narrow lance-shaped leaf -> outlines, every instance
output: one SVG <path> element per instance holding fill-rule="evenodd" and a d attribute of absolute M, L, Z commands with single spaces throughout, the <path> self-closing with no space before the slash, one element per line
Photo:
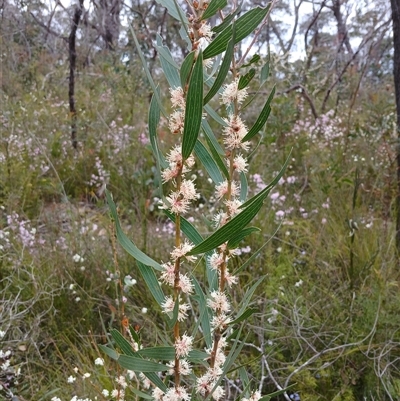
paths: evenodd
<path fill-rule="evenodd" d="M 241 66 L 240 68 L 244 68 L 249 66 L 253 64 L 258 62 L 261 59 L 260 55 L 256 54 L 254 54 L 250 60 L 249 61 L 249 62 Z"/>
<path fill-rule="evenodd" d="M 240 77 L 238 85 L 238 90 L 242 90 L 242 89 L 246 88 L 254 77 L 256 72 L 254 68 L 253 67 L 250 71 L 243 76 Z"/>
<path fill-rule="evenodd" d="M 290 161 L 292 150 L 291 150 L 283 166 L 280 171 L 277 175 L 265 188 L 252 198 L 240 206 L 240 208 L 245 208 L 247 207 L 254 202 L 260 199 L 265 199 L 268 194 L 273 187 L 277 184 L 283 175 Z"/>
<path fill-rule="evenodd" d="M 232 325 L 237 324 L 248 318 L 253 315 L 253 314 L 258 312 L 258 310 L 254 308 L 251 308 L 247 309 L 239 316 L 234 320 L 229 323 L 229 325 Z"/>
<path fill-rule="evenodd" d="M 243 228 L 253 219 L 260 209 L 263 203 L 263 199 L 258 199 L 260 200 L 254 202 L 215 232 L 201 243 L 193 248 L 187 255 L 194 255 L 207 252 L 218 247 L 235 235 L 239 231 Z"/>
<path fill-rule="evenodd" d="M 243 239 L 252 233 L 262 231 L 257 227 L 248 227 L 238 232 L 232 237 L 229 239 L 228 244 L 228 249 L 232 249 L 236 248 Z"/>
<path fill-rule="evenodd" d="M 104 345 L 100 344 L 98 344 L 98 347 L 105 353 L 110 357 L 115 360 L 117 360 L 119 356 L 119 354 L 114 350 Z"/>
<path fill-rule="evenodd" d="M 219 246 L 234 236 L 237 232 L 241 230 L 254 218 L 261 208 L 265 199 L 271 190 L 278 182 L 283 175 L 289 162 L 291 153 L 290 154 L 280 172 L 270 184 L 263 190 L 241 206 L 242 211 L 231 220 L 216 231 L 201 243 L 194 247 L 187 255 L 194 255 L 207 252 Z"/>
<path fill-rule="evenodd" d="M 118 330 L 114 329 L 113 328 L 110 332 L 114 340 L 123 353 L 127 355 L 131 355 L 132 356 L 136 354 L 132 347 L 132 346 L 123 336 Z"/>
<path fill-rule="evenodd" d="M 144 56 L 141 50 L 141 48 L 132 25 L 129 25 L 130 31 L 132 35 L 135 45 L 137 49 L 138 53 L 140 59 L 146 75 L 149 82 L 152 88 L 161 111 L 164 116 L 168 116 L 167 115 L 164 109 L 160 98 L 158 95 L 157 91 L 156 86 L 153 80 L 146 61 Z"/>
<path fill-rule="evenodd" d="M 150 143 L 157 162 L 157 167 L 159 171 L 161 167 L 162 168 L 166 168 L 168 166 L 163 155 L 162 154 L 159 148 L 157 140 L 157 127 L 160 120 L 160 109 L 158 104 L 156 98 L 155 94 L 153 94 L 150 104 L 148 119 Z M 159 97 L 160 91 L 158 85 L 156 89 Z"/>
<path fill-rule="evenodd" d="M 207 135 L 205 137 L 209 148 L 213 158 L 215 162 L 218 166 L 220 170 L 225 176 L 228 180 L 229 178 L 229 172 L 226 165 L 222 159 L 216 148 L 215 148 L 213 143 L 209 138 Z"/>
<path fill-rule="evenodd" d="M 258 27 L 268 13 L 270 6 L 269 4 L 267 7 L 263 8 L 257 7 L 249 11 L 237 19 L 236 24 L 236 30 L 235 45 L 245 38 Z M 204 60 L 215 56 L 225 51 L 228 43 L 232 36 L 232 25 L 230 25 L 221 32 L 208 46 L 204 51 Z"/>
<path fill-rule="evenodd" d="M 225 55 L 219 71 L 215 80 L 214 83 L 205 97 L 203 103 L 204 105 L 208 103 L 218 91 L 222 85 L 229 71 L 233 56 L 234 52 L 234 36 L 230 40 L 226 49 Z M 233 36 L 236 31 L 235 30 L 233 25 Z"/>
<path fill-rule="evenodd" d="M 183 62 L 181 68 L 180 72 L 181 86 L 184 89 L 193 66 L 195 53 L 196 52 L 192 51 L 187 56 Z"/>
<path fill-rule="evenodd" d="M 158 270 L 162 271 L 163 270 L 162 266 L 137 248 L 135 244 L 129 239 L 123 231 L 120 224 L 116 207 L 110 192 L 106 189 L 105 193 L 107 201 L 112 217 L 114 220 L 116 228 L 116 234 L 118 241 L 123 248 L 132 256 L 138 261 L 146 265 L 151 266 Z"/>
<path fill-rule="evenodd" d="M 268 60 L 262 68 L 260 74 L 260 86 L 262 86 L 267 80 L 269 76 L 269 58 Z"/>
<path fill-rule="evenodd" d="M 166 8 L 167 8 L 169 14 L 176 19 L 180 21 L 182 17 L 185 20 L 183 21 L 186 25 L 188 22 L 186 16 L 182 9 L 176 3 L 174 0 L 156 0 L 159 4 Z"/>
<path fill-rule="evenodd" d="M 266 122 L 269 116 L 271 111 L 271 107 L 270 104 L 274 96 L 275 92 L 275 86 L 274 86 L 261 112 L 259 116 L 253 126 L 242 140 L 242 142 L 244 142 L 248 141 L 254 137 L 262 128 Z"/>
<path fill-rule="evenodd" d="M 271 393 L 260 398 L 259 401 L 269 401 L 273 398 L 279 395 L 283 394 L 288 390 L 296 385 L 296 383 L 295 383 L 291 385 L 285 388 L 286 389 L 279 390 L 275 392 Z"/>
<path fill-rule="evenodd" d="M 237 15 L 242 11 L 241 7 L 240 3 L 237 8 L 230 14 L 226 15 L 222 23 L 212 28 L 212 31 L 216 33 L 220 33 L 221 32 L 227 27 L 228 27 L 235 17 Z"/>
<path fill-rule="evenodd" d="M 140 358 L 132 356 L 125 355 L 121 355 L 118 359 L 118 363 L 123 367 L 129 370 L 140 372 L 158 372 L 165 371 L 171 368 L 165 365 L 150 361 Z"/>
<path fill-rule="evenodd" d="M 190 155 L 196 143 L 201 124 L 203 103 L 203 67 L 202 63 L 203 61 L 202 52 L 200 51 L 197 58 L 192 74 L 190 78 L 188 91 L 186 100 L 185 117 L 183 132 L 182 147 L 182 153 L 183 159 L 187 159 Z"/>
<path fill-rule="evenodd" d="M 194 149 L 196 155 L 199 159 L 215 184 L 218 184 L 224 181 L 220 171 L 214 159 L 210 155 L 204 145 L 200 141 L 196 141 Z"/>
<path fill-rule="evenodd" d="M 202 21 L 211 17 L 217 12 L 220 10 L 221 10 L 227 6 L 227 0 L 211 0 L 211 2 L 209 3 L 207 8 L 202 17 Z"/>
<path fill-rule="evenodd" d="M 158 282 L 157 276 L 156 276 L 152 267 L 146 265 L 138 261 L 137 260 L 137 265 L 140 272 L 146 284 L 154 298 L 160 306 L 165 300 L 165 296 Z"/>

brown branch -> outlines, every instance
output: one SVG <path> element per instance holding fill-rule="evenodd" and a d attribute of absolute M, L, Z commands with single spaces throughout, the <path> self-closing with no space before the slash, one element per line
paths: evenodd
<path fill-rule="evenodd" d="M 280 94 L 284 94 L 289 93 L 295 90 L 299 89 L 301 90 L 301 94 L 305 100 L 309 103 L 312 113 L 315 119 L 319 118 L 318 117 L 318 114 L 315 106 L 311 98 L 306 89 L 303 85 L 299 84 L 297 84 L 293 86 L 284 91 L 279 93 Z"/>
<path fill-rule="evenodd" d="M 67 42 L 68 40 L 68 38 L 51 29 L 50 26 L 45 24 L 41 21 L 31 12 L 30 13 L 30 14 L 37 24 L 41 27 L 46 30 L 48 34 L 51 34 Z"/>
<path fill-rule="evenodd" d="M 323 113 L 325 109 L 328 100 L 333 89 L 340 81 L 347 70 L 347 69 L 357 57 L 359 53 L 368 43 L 368 42 L 372 40 L 381 29 L 390 24 L 390 19 L 384 22 L 374 30 L 366 37 L 363 40 L 356 51 L 344 66 L 342 70 L 338 75 L 327 91 L 321 107 L 321 113 Z"/>

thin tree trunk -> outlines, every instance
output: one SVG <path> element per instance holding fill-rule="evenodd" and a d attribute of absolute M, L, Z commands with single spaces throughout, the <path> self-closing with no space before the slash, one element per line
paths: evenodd
<path fill-rule="evenodd" d="M 84 0 L 79 0 L 79 2 L 76 6 L 73 18 L 71 30 L 69 37 L 69 65 L 70 69 L 69 80 L 69 101 L 71 121 L 71 137 L 72 145 L 76 150 L 78 145 L 77 136 L 77 118 L 75 102 L 75 81 L 76 59 L 76 34 L 81 17 L 83 9 L 83 4 Z"/>
<path fill-rule="evenodd" d="M 396 208 L 396 243 L 398 252 L 400 253 L 400 0 L 391 0 L 393 27 L 394 55 L 393 63 L 394 67 L 394 73 L 395 95 L 396 99 L 397 121 L 397 134 L 398 132 L 397 141 L 396 155 L 397 163 L 397 185 Z"/>

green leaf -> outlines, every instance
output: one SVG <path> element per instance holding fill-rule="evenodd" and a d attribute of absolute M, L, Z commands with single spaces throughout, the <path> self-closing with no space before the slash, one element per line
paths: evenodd
<path fill-rule="evenodd" d="M 164 392 L 168 391 L 167 390 L 167 387 L 157 374 L 153 372 L 143 372 L 146 377 L 154 384 Z"/>
<path fill-rule="evenodd" d="M 140 340 L 139 336 L 133 327 L 130 324 L 129 328 L 130 334 L 131 332 L 132 337 L 134 340 L 135 341 L 140 345 Z"/>
<path fill-rule="evenodd" d="M 263 203 L 263 199 L 259 199 L 258 201 L 254 202 L 227 223 L 221 227 L 210 236 L 201 243 L 194 247 L 187 255 L 194 255 L 207 252 L 211 250 L 216 248 L 231 238 L 239 231 L 243 228 L 253 219 L 260 209 Z"/>
<path fill-rule="evenodd" d="M 238 85 L 238 89 L 241 90 L 247 87 L 253 78 L 254 78 L 256 71 L 253 67 L 249 72 L 244 75 L 240 77 Z"/>
<path fill-rule="evenodd" d="M 240 175 L 240 200 L 241 202 L 245 202 L 247 198 L 248 192 L 248 184 L 246 174 L 243 172 L 241 172 Z"/>
<path fill-rule="evenodd" d="M 206 119 L 202 119 L 202 129 L 208 140 L 212 142 L 213 148 L 217 151 L 219 155 L 224 156 L 225 156 L 225 153 L 223 149 L 216 138 L 211 128 Z M 206 109 L 209 106 L 205 106 Z"/>
<path fill-rule="evenodd" d="M 116 234 L 118 241 L 123 248 L 132 256 L 138 261 L 146 265 L 154 267 L 157 270 L 161 271 L 163 270 L 162 266 L 137 248 L 135 244 L 130 240 L 122 230 L 119 220 L 117 210 L 111 194 L 106 188 L 105 192 L 108 205 L 113 219 L 115 223 L 116 229 Z"/>
<path fill-rule="evenodd" d="M 258 311 L 257 309 L 253 308 L 248 308 L 250 309 L 246 309 L 241 315 L 231 322 L 230 321 L 229 325 L 233 325 L 241 322 L 244 320 L 245 320 L 255 313 L 259 312 Z"/>
<path fill-rule="evenodd" d="M 175 348 L 171 346 L 170 347 L 166 346 L 164 347 L 152 347 L 140 349 L 137 353 L 139 355 L 143 357 L 161 360 L 173 360 L 175 357 Z"/>
<path fill-rule="evenodd" d="M 152 396 L 137 389 L 133 386 L 130 386 L 130 391 L 131 391 L 136 395 L 140 397 L 139 399 L 145 399 L 152 400 L 153 398 Z"/>
<path fill-rule="evenodd" d="M 203 239 L 203 238 L 192 224 L 182 216 L 180 216 L 180 225 L 182 232 L 186 235 L 188 239 L 196 245 L 204 240 Z M 173 223 L 177 222 L 176 221 L 176 216 L 172 213 L 165 209 L 164 208 L 164 212 Z"/>
<path fill-rule="evenodd" d="M 253 126 L 242 140 L 242 142 L 244 142 L 248 141 L 254 137 L 262 128 L 266 122 L 268 118 L 271 111 L 271 109 L 270 104 L 274 96 L 275 92 L 275 86 L 274 86 L 261 112 L 254 125 Z"/>
<path fill-rule="evenodd" d="M 262 86 L 267 80 L 269 76 L 269 59 L 262 68 L 260 74 L 260 86 Z"/>
<path fill-rule="evenodd" d="M 225 176 L 228 180 L 229 178 L 229 173 L 226 165 L 222 159 L 221 159 L 220 155 L 217 150 L 214 146 L 213 142 L 209 139 L 207 135 L 205 137 L 213 158 L 215 162 L 218 166 L 220 170 Z"/>
<path fill-rule="evenodd" d="M 214 111 L 213 108 L 209 107 L 211 106 L 207 104 L 204 107 L 204 108 L 208 115 L 221 125 L 223 126 L 227 126 L 227 123 L 221 118 L 219 114 Z"/>
<path fill-rule="evenodd" d="M 235 276 L 238 274 L 253 262 L 253 261 L 260 253 L 265 247 L 275 236 L 279 230 L 282 224 L 282 221 L 268 241 L 264 244 L 256 251 L 251 255 L 251 256 L 244 264 L 234 271 L 233 275 Z"/>
<path fill-rule="evenodd" d="M 217 76 L 212 86 L 207 94 L 204 99 L 203 103 L 204 105 L 208 103 L 218 91 L 221 87 L 229 71 L 230 65 L 231 64 L 234 52 L 234 37 L 228 43 L 225 55 Z"/>
<path fill-rule="evenodd" d="M 183 21 L 186 25 L 188 22 L 184 12 L 183 11 L 177 4 L 174 0 L 156 0 L 158 3 L 167 9 L 169 14 L 176 19 L 180 21 L 182 17 L 185 20 Z"/>
<path fill-rule="evenodd" d="M 111 329 L 110 332 L 115 342 L 124 354 L 132 356 L 136 354 L 132 347 L 132 346 L 123 336 L 119 331 L 115 329 Z"/>
<path fill-rule="evenodd" d="M 211 1 L 208 5 L 208 6 L 201 19 L 203 20 L 207 19 L 211 17 L 215 14 L 220 10 L 221 10 L 227 6 L 227 0 L 211 0 Z"/>
<path fill-rule="evenodd" d="M 168 316 L 171 317 L 167 322 L 170 329 L 172 329 L 177 321 L 178 320 L 179 310 L 180 301 L 178 296 L 175 301 L 174 308 L 172 314 L 172 318 L 170 313 L 168 313 Z"/>
<path fill-rule="evenodd" d="M 199 283 L 196 278 L 192 275 L 192 280 L 199 305 L 199 310 L 201 311 L 199 319 L 203 333 L 202 333 L 208 349 L 212 346 L 212 339 L 211 328 L 210 324 L 211 318 L 205 295 Z"/>
<path fill-rule="evenodd" d="M 236 24 L 236 33 L 235 44 L 239 43 L 242 40 L 247 37 L 250 33 L 254 31 L 263 20 L 269 11 L 270 5 L 264 8 L 257 7 L 249 11 L 237 19 Z M 228 43 L 232 36 L 232 25 L 230 25 L 221 32 L 208 46 L 204 51 L 203 57 L 206 59 L 213 57 L 225 51 Z"/>
<path fill-rule="evenodd" d="M 247 207 L 254 202 L 258 201 L 260 199 L 265 199 L 273 187 L 278 183 L 280 179 L 283 175 L 290 161 L 292 150 L 292 148 L 285 162 L 279 173 L 277 175 L 265 188 L 252 198 L 240 206 L 240 208 L 245 208 Z"/>
<path fill-rule="evenodd" d="M 157 138 L 157 129 L 160 119 L 160 110 L 155 94 L 153 93 L 150 104 L 148 119 L 149 130 L 150 142 L 152 147 L 153 153 L 156 159 L 158 172 L 160 177 L 160 168 L 164 168 L 169 167 L 167 163 L 159 148 Z M 158 85 L 156 89 L 159 97 L 160 91 Z"/>
<path fill-rule="evenodd" d="M 187 82 L 190 75 L 190 73 L 192 69 L 194 61 L 195 54 L 194 50 L 187 55 L 187 56 L 183 62 L 181 68 L 180 72 L 181 86 L 183 88 L 185 88 Z"/>
<path fill-rule="evenodd" d="M 254 293 L 258 287 L 264 280 L 266 276 L 262 276 L 262 277 L 258 279 L 254 285 L 247 291 L 246 292 L 244 297 L 241 302 L 241 307 L 239 311 L 238 310 L 238 315 L 241 316 L 246 310 L 246 309 L 251 301 L 251 299 Z"/>
<path fill-rule="evenodd" d="M 261 58 L 260 55 L 256 54 L 254 54 L 247 64 L 242 65 L 240 68 L 244 68 L 249 66 L 253 64 L 258 62 Z"/>
<path fill-rule="evenodd" d="M 261 231 L 259 228 L 255 227 L 248 227 L 236 233 L 234 236 L 229 239 L 228 243 L 228 247 L 229 249 L 233 249 L 237 247 L 242 240 L 247 236 L 253 233 L 253 232 L 257 232 Z"/>
<path fill-rule="evenodd" d="M 158 95 L 156 86 L 152 78 L 151 74 L 144 56 L 141 50 L 141 48 L 133 28 L 132 25 L 129 25 L 130 30 L 140 59 L 146 75 L 150 85 L 151 86 L 155 96 L 158 104 L 161 111 L 164 116 L 168 116 L 164 109 L 160 98 Z"/>
<path fill-rule="evenodd" d="M 113 349 L 110 348 L 104 345 L 100 344 L 97 346 L 106 354 L 110 357 L 115 360 L 117 360 L 120 354 Z"/>
<path fill-rule="evenodd" d="M 200 50 L 190 79 L 186 101 L 185 118 L 182 143 L 182 155 L 183 159 L 187 159 L 190 155 L 196 143 L 201 124 L 203 108 L 203 67 L 202 62 L 203 60 L 202 53 Z"/>
<path fill-rule="evenodd" d="M 168 366 L 154 362 L 145 360 L 141 358 L 136 357 L 127 355 L 121 355 L 118 359 L 118 363 L 123 367 L 130 370 L 141 372 L 156 372 L 165 371 L 170 369 Z"/>
<path fill-rule="evenodd" d="M 158 282 L 157 276 L 155 274 L 153 269 L 147 265 L 137 261 L 137 265 L 140 272 L 146 284 L 154 298 L 160 306 L 165 300 L 165 296 Z"/>
<path fill-rule="evenodd" d="M 162 45 L 162 41 L 161 37 L 157 34 L 157 45 L 155 46 L 160 56 L 160 60 L 163 71 L 171 88 L 175 88 L 180 86 L 180 79 L 178 69 L 179 67 L 173 59 L 168 47 Z"/>
<path fill-rule="evenodd" d="M 175 356 L 175 348 L 172 346 L 164 346 L 162 347 L 154 347 L 144 348 L 138 351 L 137 354 L 143 357 L 161 360 L 174 360 Z M 189 360 L 203 360 L 210 355 L 200 350 L 193 350 L 189 352 L 188 357 Z"/>
<path fill-rule="evenodd" d="M 220 171 L 216 163 L 209 153 L 205 147 L 200 141 L 196 141 L 195 148 L 194 146 L 194 151 L 196 155 L 199 159 L 215 184 L 218 184 L 224 181 Z"/>
<path fill-rule="evenodd" d="M 194 255 L 207 252 L 219 246 L 233 237 L 237 232 L 241 230 L 254 218 L 261 208 L 264 201 L 273 187 L 275 186 L 283 175 L 290 160 L 291 151 L 284 165 L 281 170 L 271 183 L 263 190 L 241 206 L 242 211 L 234 217 L 227 223 L 221 227 L 201 243 L 195 246 L 187 255 Z"/>
<path fill-rule="evenodd" d="M 292 388 L 297 384 L 292 384 L 284 389 L 271 393 L 260 398 L 259 401 L 270 401 L 271 399 L 271 398 L 275 397 L 284 393 L 291 388 Z"/>
<path fill-rule="evenodd" d="M 221 32 L 228 26 L 229 26 L 237 14 L 238 15 L 241 11 L 241 5 L 239 5 L 234 11 L 233 13 L 229 14 L 226 16 L 221 24 L 212 28 L 212 31 L 216 33 L 220 33 Z"/>

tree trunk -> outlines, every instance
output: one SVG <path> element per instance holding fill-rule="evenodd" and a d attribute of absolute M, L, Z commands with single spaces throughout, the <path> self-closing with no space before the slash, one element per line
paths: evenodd
<path fill-rule="evenodd" d="M 397 169 L 397 185 L 396 208 L 396 243 L 398 252 L 400 253 L 400 0 L 391 0 L 393 27 L 394 55 L 393 63 L 394 67 L 394 73 L 395 95 L 396 99 L 397 121 L 397 145 L 396 149 Z"/>
<path fill-rule="evenodd" d="M 75 80 L 76 58 L 76 34 L 79 22 L 82 14 L 83 8 L 83 4 L 84 0 L 79 0 L 79 2 L 76 6 L 73 18 L 71 30 L 69 37 L 69 65 L 70 69 L 69 80 L 69 100 L 71 123 L 71 139 L 73 147 L 76 149 L 78 144 L 77 139 L 76 111 L 75 102 Z"/>

